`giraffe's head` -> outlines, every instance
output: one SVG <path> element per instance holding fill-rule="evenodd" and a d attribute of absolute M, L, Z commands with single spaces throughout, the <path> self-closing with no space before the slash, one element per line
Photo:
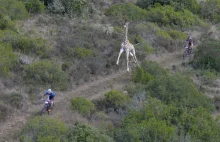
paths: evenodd
<path fill-rule="evenodd" d="M 128 27 L 129 22 L 126 22 L 124 26 L 124 28 Z"/>

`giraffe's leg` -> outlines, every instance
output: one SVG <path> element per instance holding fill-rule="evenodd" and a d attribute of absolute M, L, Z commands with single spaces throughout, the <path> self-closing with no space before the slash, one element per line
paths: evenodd
<path fill-rule="evenodd" d="M 116 64 L 118 65 L 119 64 L 119 60 L 121 55 L 124 50 L 125 49 L 121 48 L 119 53 L 118 58 Z"/>
<path fill-rule="evenodd" d="M 127 64 L 127 72 L 129 72 L 129 50 L 126 50 L 126 54 Z"/>
<path fill-rule="evenodd" d="M 135 63 L 136 63 L 136 61 L 133 54 L 130 52 L 130 54 L 132 57 Z"/>
<path fill-rule="evenodd" d="M 134 58 L 135 60 L 138 65 L 139 66 L 140 66 L 137 60 L 135 52 L 135 49 L 133 49 L 132 52 L 133 52 Z"/>

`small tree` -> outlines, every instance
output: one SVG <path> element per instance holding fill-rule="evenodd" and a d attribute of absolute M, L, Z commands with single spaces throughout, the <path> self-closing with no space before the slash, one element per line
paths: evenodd
<path fill-rule="evenodd" d="M 29 65 L 25 65 L 23 73 L 23 76 L 27 83 L 30 83 L 36 85 L 45 85 L 49 87 L 60 89 L 66 89 L 67 87 L 67 82 L 68 76 L 65 72 L 60 69 L 62 68 L 50 61 L 44 60 L 43 61 L 37 62 L 34 63 Z"/>
<path fill-rule="evenodd" d="M 68 129 L 66 125 L 64 123 L 57 119 L 55 119 L 48 117 L 35 117 L 35 118 L 29 121 L 22 131 L 20 137 L 20 141 L 23 142 L 31 141 L 38 142 L 56 142 L 65 141 L 65 136 L 68 131 Z"/>
<path fill-rule="evenodd" d="M 95 110 L 95 106 L 94 105 L 91 101 L 87 100 L 86 99 L 81 97 L 79 97 L 71 99 L 71 103 L 73 111 L 74 110 L 76 110 L 80 113 L 84 115 L 88 115 L 93 111 Z"/>
<path fill-rule="evenodd" d="M 200 68 L 205 69 L 203 68 L 208 69 L 213 70 L 213 69 L 219 72 L 220 72 L 220 54 L 220 41 L 213 39 L 210 39 L 206 40 L 201 44 L 197 47 L 198 51 L 198 52 L 195 53 L 194 59 L 193 61 L 195 66 L 198 66 Z"/>
<path fill-rule="evenodd" d="M 8 75 L 10 69 L 13 68 L 13 67 L 15 64 L 17 60 L 17 58 L 15 54 L 13 53 L 12 48 L 9 44 L 0 44 L 0 76 L 5 77 Z"/>
<path fill-rule="evenodd" d="M 116 111 L 120 108 L 124 108 L 127 102 L 130 101 L 130 98 L 122 93 L 116 90 L 111 90 L 113 91 L 107 92 L 104 96 L 104 101 L 106 108 L 114 108 L 115 112 Z"/>

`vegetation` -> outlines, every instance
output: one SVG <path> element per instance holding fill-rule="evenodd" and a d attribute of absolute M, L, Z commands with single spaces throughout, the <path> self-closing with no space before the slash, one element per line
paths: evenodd
<path fill-rule="evenodd" d="M 0 3 L 0 13 L 6 16 L 9 16 L 12 20 L 16 20 L 23 19 L 27 18 L 28 14 L 28 12 L 27 12 L 23 3 L 23 2 L 16 0 L 1 0 Z"/>
<path fill-rule="evenodd" d="M 219 72 L 220 70 L 220 62 L 219 64 L 220 57 L 218 56 L 220 51 L 219 44 L 220 46 L 220 42 L 218 40 L 212 39 L 208 39 L 204 41 L 203 42 L 203 43 L 198 46 L 198 52 L 196 52 L 194 60 L 195 66 L 196 66 L 203 69 L 215 70 Z"/>
<path fill-rule="evenodd" d="M 107 75 L 117 72 L 121 65 L 126 65 L 125 59 L 121 60 L 119 67 L 115 63 L 120 49 L 120 45 L 125 35 L 123 24 L 129 20 L 128 40 L 135 46 L 137 56 L 141 67 L 132 67 L 131 81 L 124 89 L 123 93 L 115 89 L 105 93 L 103 99 L 91 101 L 81 97 L 71 98 L 69 108 L 78 112 L 73 115 L 70 111 L 61 113 L 59 108 L 54 116 L 44 117 L 34 116 L 36 109 L 31 109 L 31 118 L 19 134 L 20 141 L 49 142 L 85 141 L 118 142 L 147 142 L 158 141 L 169 142 L 184 141 L 201 142 L 205 141 L 218 142 L 220 134 L 220 126 L 219 119 L 212 116 L 214 109 L 219 110 L 219 97 L 215 96 L 212 100 L 203 94 L 201 87 L 208 85 L 217 85 L 215 80 L 219 77 L 220 66 L 219 61 L 219 37 L 212 32 L 207 30 L 209 24 L 215 24 L 220 21 L 219 14 L 220 0 L 208 0 L 204 1 L 190 0 L 138 0 L 136 4 L 131 0 L 41 0 L 0 0 L 0 122 L 3 123 L 8 117 L 25 112 L 27 107 L 33 108 L 34 103 L 40 103 L 32 100 L 39 100 L 38 95 L 46 88 L 57 90 L 73 89 L 86 82 L 92 82 Z M 169 52 L 181 51 L 186 40 L 188 31 L 197 31 L 195 40 L 197 48 L 193 61 L 185 66 L 179 66 L 178 70 L 171 72 L 152 61 L 145 60 L 151 53 L 157 56 Z M 195 75 L 199 81 L 196 87 L 189 75 Z M 15 136 L 3 141 L 17 141 Z M 217 32 L 219 27 L 211 27 Z M 209 39 L 212 35 L 216 39 Z M 214 90 L 217 95 L 219 90 Z M 62 120 L 53 117 L 60 117 Z M 180 69 L 182 73 L 178 73 Z"/>
<path fill-rule="evenodd" d="M 38 0 L 23 0 L 25 5 L 25 7 L 29 13 L 42 13 L 44 9 L 44 4 Z"/>
<path fill-rule="evenodd" d="M 71 103 L 72 109 L 77 111 L 82 114 L 86 116 L 90 114 L 91 112 L 95 110 L 95 106 L 94 105 L 91 101 L 87 100 L 86 99 L 81 97 L 79 97 L 71 99 Z"/>
<path fill-rule="evenodd" d="M 129 101 L 130 100 L 129 97 L 120 92 L 116 90 L 111 90 L 113 91 L 108 92 L 103 96 L 105 96 L 104 99 L 104 103 L 106 108 L 112 108 L 116 111 L 119 111 L 117 110 L 121 108 L 123 109 Z"/>
<path fill-rule="evenodd" d="M 108 9 L 107 10 L 105 14 L 108 16 L 113 16 L 115 18 L 132 21 L 135 20 L 146 20 L 147 13 L 148 12 L 138 7 L 131 3 L 129 3 L 127 4 L 114 5 Z"/>
<path fill-rule="evenodd" d="M 69 130 L 69 134 L 67 136 L 69 141 L 75 142 L 82 141 L 92 141 L 96 142 L 94 141 L 109 142 L 113 142 L 113 139 L 111 138 L 107 135 L 102 133 L 97 129 L 87 125 L 78 123 L 76 124 Z"/>
<path fill-rule="evenodd" d="M 68 131 L 68 129 L 66 125 L 61 121 L 57 119 L 53 119 L 49 117 L 35 117 L 35 118 L 28 122 L 28 123 L 21 133 L 20 140 L 21 142 L 30 141 L 40 142 L 53 141 L 59 142 L 61 141 L 65 141 L 65 135 Z"/>
<path fill-rule="evenodd" d="M 36 85 L 38 84 L 50 87 L 51 88 L 63 89 L 67 88 L 67 80 L 68 75 L 64 72 L 61 70 L 62 69 L 50 61 L 45 60 L 45 61 L 36 62 L 30 65 L 25 65 L 23 73 L 23 76 L 25 80 L 27 83 L 36 84 Z"/>
<path fill-rule="evenodd" d="M 5 77 L 9 75 L 10 68 L 11 69 L 12 69 L 16 63 L 17 59 L 16 55 L 13 53 L 12 48 L 9 44 L 0 44 L 0 69 L 1 67 L 0 71 L 0 75 L 1 77 Z"/>

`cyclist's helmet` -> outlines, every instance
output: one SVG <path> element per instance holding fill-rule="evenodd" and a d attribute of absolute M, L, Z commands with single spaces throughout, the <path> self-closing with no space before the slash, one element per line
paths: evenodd
<path fill-rule="evenodd" d="M 50 93 L 53 91 L 50 89 L 48 89 L 47 92 Z"/>

